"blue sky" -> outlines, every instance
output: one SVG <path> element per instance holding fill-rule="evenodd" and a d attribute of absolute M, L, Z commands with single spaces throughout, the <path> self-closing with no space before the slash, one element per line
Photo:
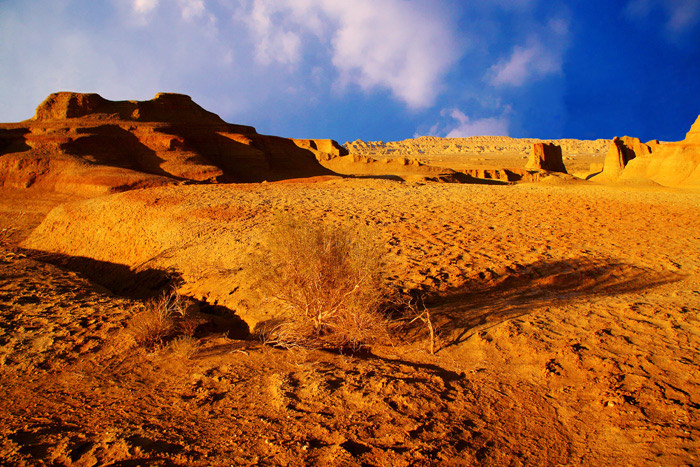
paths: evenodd
<path fill-rule="evenodd" d="M 487 134 L 547 138 L 608 138 L 625 135 L 664 140 L 681 140 L 700 112 L 700 0 L 577 0 L 566 2 L 538 0 L 159 0 L 0 0 L 0 121 L 10 122 L 32 117 L 35 108 L 49 93 L 61 90 L 98 93 L 111 100 L 150 99 L 159 91 L 182 92 L 229 122 L 253 125 L 262 133 L 301 138 L 334 138 L 342 143 L 349 140 L 397 140 L 421 135 L 464 136 Z"/>

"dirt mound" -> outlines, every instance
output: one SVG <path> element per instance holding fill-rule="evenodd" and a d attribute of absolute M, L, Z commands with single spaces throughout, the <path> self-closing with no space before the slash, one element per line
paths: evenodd
<path fill-rule="evenodd" d="M 513 223 L 510 210 L 498 213 L 479 207 L 478 202 L 508 198 L 516 187 L 494 187 L 457 184 L 406 185 L 384 180 L 353 180 L 337 179 L 316 183 L 166 187 L 148 190 L 137 190 L 56 207 L 22 245 L 28 248 L 126 266 L 136 271 L 178 269 L 186 283 L 182 293 L 235 310 L 253 329 L 258 322 L 269 318 L 258 297 L 250 292 L 251 281 L 242 262 L 257 246 L 258 240 L 277 210 L 330 222 L 352 219 L 377 227 L 377 233 L 392 249 L 395 259 L 388 272 L 399 288 L 438 292 L 457 287 L 481 273 L 495 278 L 503 275 L 511 265 L 506 248 L 503 257 L 493 250 L 483 252 L 487 262 L 476 260 L 483 255 L 468 247 L 473 238 L 494 236 L 488 226 L 503 222 L 509 232 Z M 526 196 L 533 217 L 553 217 L 546 209 L 552 202 L 547 196 Z M 518 245 L 530 242 L 518 229 L 528 227 L 519 225 L 506 235 Z M 110 278 L 103 268 L 94 271 L 101 280 Z M 572 208 L 570 216 L 579 216 L 580 205 L 575 211 L 570 201 L 561 201 Z M 569 184 L 571 180 L 562 175 L 552 184 Z M 561 221 L 553 218 L 548 225 L 563 228 Z M 125 279 L 117 274 L 112 281 L 121 285 Z M 534 253 L 522 261 L 535 261 L 540 256 Z M 430 229 L 444 233 L 439 240 Z M 448 210 L 443 205 L 448 198 L 451 204 Z M 525 208 L 515 203 L 513 210 Z M 476 223 L 467 228 L 465 223 Z"/>
<path fill-rule="evenodd" d="M 202 108 L 184 94 L 160 93 L 151 101 L 109 101 L 96 94 L 60 92 L 51 95 L 38 107 L 34 118 L 19 123 L 0 125 L 0 186 L 21 187 L 33 186 L 57 191 L 94 195 L 142 187 L 160 186 L 185 182 L 256 182 L 329 175 L 333 173 L 319 164 L 318 159 L 343 155 L 344 151 L 336 142 L 329 140 L 295 140 L 258 134 L 253 127 L 226 123 L 216 115 Z"/>
<path fill-rule="evenodd" d="M 561 147 L 552 143 L 534 143 L 533 146 L 531 155 L 525 168 L 533 170 L 542 170 L 554 172 L 567 173 L 566 169 L 563 162 Z"/>
<path fill-rule="evenodd" d="M 652 141 L 646 144 L 641 143 L 637 138 L 615 138 L 606 157 L 603 172 L 594 178 L 597 181 L 610 181 L 631 182 L 651 181 L 660 185 L 671 187 L 700 187 L 700 118 L 693 124 L 685 139 L 678 142 L 666 142 Z"/>

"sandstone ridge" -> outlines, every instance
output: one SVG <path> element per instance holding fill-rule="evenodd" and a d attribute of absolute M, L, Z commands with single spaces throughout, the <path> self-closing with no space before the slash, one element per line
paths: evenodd
<path fill-rule="evenodd" d="M 216 124 L 226 123 L 217 115 L 207 111 L 198 105 L 187 95 L 172 93 L 157 93 L 154 99 L 146 101 L 112 101 L 105 99 L 98 94 L 89 93 L 59 92 L 49 95 L 37 108 L 33 120 L 38 121 L 64 120 L 87 117 L 91 119 L 98 119 L 144 122 L 188 122 Z"/>
<path fill-rule="evenodd" d="M 535 143 L 553 143 L 561 147 L 564 156 L 584 153 L 604 155 L 611 140 L 600 139 L 596 140 L 578 140 L 574 139 L 546 140 L 531 138 L 514 138 L 502 136 L 479 136 L 459 138 L 443 138 L 431 136 L 422 136 L 417 138 L 389 142 L 379 141 L 366 142 L 361 140 L 346 142 L 344 146 L 353 154 L 374 155 L 386 155 L 397 156 L 409 154 L 453 154 L 476 155 L 492 153 L 507 152 L 519 153 L 529 155 Z"/>
<path fill-rule="evenodd" d="M 684 140 L 676 142 L 661 142 L 654 140 L 645 144 L 640 142 L 637 138 L 624 137 L 614 139 L 607 154 L 602 173 L 593 179 L 597 181 L 633 183 L 653 183 L 670 187 L 700 187 L 700 116 L 691 127 Z"/>
<path fill-rule="evenodd" d="M 574 139 L 546 140 L 531 138 L 520 139 L 501 136 L 478 136 L 459 138 L 445 138 L 430 136 L 423 136 L 416 138 L 390 142 L 358 140 L 344 143 L 351 156 L 370 158 L 381 161 L 408 159 L 443 170 L 451 170 L 466 176 L 484 180 L 497 180 L 502 182 L 537 181 L 548 176 L 549 172 L 568 172 L 581 178 L 589 177 L 591 163 L 602 163 L 603 156 L 611 140 L 578 140 Z M 570 163 L 573 170 L 567 170 Z M 546 146 L 547 154 L 543 153 Z"/>
<path fill-rule="evenodd" d="M 0 186 L 32 187 L 91 196 L 137 188 L 184 183 L 210 183 L 255 182 L 334 175 L 319 163 L 321 159 L 345 155 L 347 151 L 332 140 L 297 140 L 258 134 L 253 127 L 226 123 L 218 116 L 202 108 L 186 95 L 160 92 L 150 101 L 110 101 L 97 94 L 58 92 L 50 95 L 39 105 L 33 118 L 17 123 L 0 125 Z"/>

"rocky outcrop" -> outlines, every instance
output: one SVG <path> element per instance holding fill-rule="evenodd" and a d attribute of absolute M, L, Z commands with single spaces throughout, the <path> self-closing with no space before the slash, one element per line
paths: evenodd
<path fill-rule="evenodd" d="M 225 123 L 219 116 L 200 107 L 187 95 L 172 93 L 157 93 L 154 99 L 147 101 L 112 101 L 102 98 L 99 94 L 90 93 L 58 92 L 50 95 L 39 105 L 32 120 L 37 121 L 56 121 L 80 118 L 92 120 L 116 120 L 123 121 L 173 123 L 178 122 L 192 122 L 202 124 L 221 124 Z M 251 126 L 246 129 L 252 130 Z"/>
<path fill-rule="evenodd" d="M 612 142 L 604 160 L 602 172 L 600 178 L 612 181 L 618 179 L 629 162 L 634 159 L 640 157 L 645 157 L 651 154 L 651 148 L 636 138 L 625 136 L 621 138 L 615 137 Z"/>
<path fill-rule="evenodd" d="M 188 95 L 159 93 L 150 101 L 110 101 L 96 94 L 60 92 L 52 94 L 39 105 L 33 118 L 20 123 L 0 125 L 0 186 L 37 187 L 50 190 L 95 195 L 134 188 L 184 183 L 216 183 L 269 181 L 333 174 L 319 163 L 322 158 L 344 154 L 345 150 L 332 140 L 296 140 L 258 134 L 253 127 L 226 123 L 221 118 L 197 105 Z"/>
<path fill-rule="evenodd" d="M 582 156 L 587 161 L 601 159 L 610 144 L 610 140 L 577 140 L 573 139 L 551 140 L 543 140 L 531 138 L 520 139 L 501 136 L 477 136 L 461 138 L 443 138 L 431 136 L 424 136 L 416 138 L 390 142 L 355 140 L 344 145 L 352 156 L 368 157 L 377 160 L 407 158 L 418 160 L 424 164 L 454 170 L 481 181 L 497 180 L 510 182 L 525 181 L 537 181 L 541 177 L 533 170 L 539 170 L 540 164 L 536 164 L 537 168 L 529 171 L 525 169 L 522 159 L 528 159 L 533 153 L 534 144 L 552 144 L 560 148 L 562 163 L 549 165 L 558 170 L 568 170 L 564 166 L 563 159 L 572 160 L 573 170 L 581 169 L 581 162 L 577 159 Z"/>
<path fill-rule="evenodd" d="M 700 187 L 700 116 L 688 132 L 684 140 L 676 142 L 660 142 L 655 140 L 645 144 L 634 138 L 624 137 L 615 139 L 606 158 L 603 173 L 593 179 L 597 181 L 651 182 L 670 187 Z"/>
<path fill-rule="evenodd" d="M 477 155 L 497 153 L 513 153 L 530 154 L 534 143 L 552 143 L 561 147 L 564 156 L 583 154 L 604 155 L 609 146 L 610 140 L 601 139 L 595 140 L 578 140 L 574 139 L 546 140 L 531 138 L 524 138 L 520 139 L 502 136 L 477 136 L 461 138 L 444 138 L 429 136 L 390 142 L 378 141 L 367 142 L 360 140 L 352 141 L 344 144 L 351 154 L 365 155 L 375 157 L 383 155 L 395 157 L 408 156 L 418 154 L 429 155 L 442 154 Z"/>
<path fill-rule="evenodd" d="M 525 168 L 531 170 L 541 170 L 554 172 L 567 173 L 566 169 L 564 165 L 561 147 L 552 143 L 534 143 L 533 146 L 531 155 Z"/>

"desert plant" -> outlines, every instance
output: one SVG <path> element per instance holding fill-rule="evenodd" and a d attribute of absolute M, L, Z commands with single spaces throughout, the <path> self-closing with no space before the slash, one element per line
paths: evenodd
<path fill-rule="evenodd" d="M 148 300 L 144 305 L 144 309 L 133 318 L 131 327 L 134 338 L 139 345 L 150 350 L 158 349 L 162 344 L 164 339 L 172 335 L 176 331 L 175 317 L 185 317 L 186 313 L 181 296 L 175 289 L 171 289 L 156 298 Z"/>
<path fill-rule="evenodd" d="M 410 325 L 417 321 L 422 321 L 426 327 L 428 334 L 428 350 L 431 355 L 435 355 L 436 351 L 436 336 L 435 327 L 429 310 L 425 304 L 421 296 L 407 302 L 406 302 L 405 306 L 412 318 L 408 324 Z"/>
<path fill-rule="evenodd" d="M 173 339 L 169 344 L 170 349 L 174 355 L 184 359 L 189 359 L 193 357 L 196 353 L 198 349 L 199 345 L 197 339 L 196 339 L 190 335 L 182 335 Z"/>
<path fill-rule="evenodd" d="M 386 288 L 381 276 L 384 255 L 382 246 L 366 227 L 346 224 L 315 223 L 304 219 L 278 215 L 268 234 L 262 240 L 259 254 L 255 255 L 251 267 L 259 276 L 258 285 L 263 294 L 284 309 L 280 315 L 281 321 L 265 330 L 268 342 L 285 347 L 302 347 L 325 346 L 357 349 L 386 336 L 386 321 L 381 312 L 381 306 L 386 296 Z"/>

